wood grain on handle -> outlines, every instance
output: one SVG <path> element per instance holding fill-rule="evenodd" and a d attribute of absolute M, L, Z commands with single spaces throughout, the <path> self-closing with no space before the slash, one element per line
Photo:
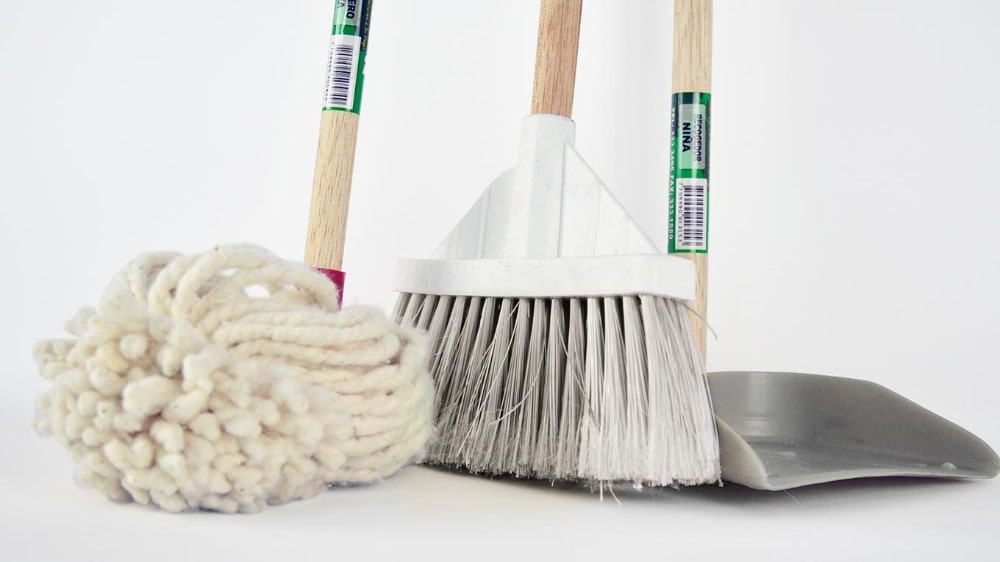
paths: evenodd
<path fill-rule="evenodd" d="M 346 111 L 322 111 L 321 129 L 316 161 L 307 235 L 305 261 L 310 267 L 340 270 L 342 266 L 345 236 L 359 118 L 357 114 Z"/>
<path fill-rule="evenodd" d="M 672 81 L 672 92 L 711 92 L 712 0 L 675 0 Z"/>
<path fill-rule="evenodd" d="M 572 116 L 582 4 L 582 0 L 542 0 L 540 13 L 532 105 L 531 114 L 551 114 L 560 115 L 568 118 Z"/>
<path fill-rule="evenodd" d="M 672 81 L 672 92 L 711 92 L 712 4 L 712 0 L 675 0 L 674 11 L 674 31 Z M 708 258 L 707 254 L 678 254 L 693 261 L 697 271 L 696 290 L 696 299 L 692 306 L 699 318 L 692 314 L 692 321 L 703 359 L 707 356 L 707 298 Z"/>

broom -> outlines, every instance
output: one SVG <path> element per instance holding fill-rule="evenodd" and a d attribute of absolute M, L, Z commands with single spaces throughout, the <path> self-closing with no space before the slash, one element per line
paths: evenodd
<path fill-rule="evenodd" d="M 532 111 L 523 121 L 516 167 L 501 174 L 428 260 L 400 259 L 394 286 L 401 294 L 394 312 L 399 323 L 426 331 L 432 347 L 431 373 L 436 383 L 436 433 L 425 462 L 463 469 L 473 473 L 557 480 L 663 486 L 717 482 L 720 474 L 717 439 L 704 371 L 685 303 L 695 295 L 694 267 L 683 258 L 662 254 L 573 148 L 575 128 L 571 115 L 582 0 L 542 0 Z"/>

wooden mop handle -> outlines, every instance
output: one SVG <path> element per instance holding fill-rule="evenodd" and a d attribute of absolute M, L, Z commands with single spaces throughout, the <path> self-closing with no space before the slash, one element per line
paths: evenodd
<path fill-rule="evenodd" d="M 358 114 L 342 111 L 322 111 L 319 146 L 317 150 L 305 254 L 305 263 L 311 267 L 334 270 L 340 270 L 342 266 L 347 218 L 352 179 L 354 158 L 359 120 Z"/>
<path fill-rule="evenodd" d="M 373 0 L 357 0 L 350 2 L 336 2 L 331 35 L 325 95 L 323 102 L 319 141 L 316 157 L 305 252 L 305 262 L 328 276 L 338 286 L 342 297 L 344 284 L 344 274 L 341 270 L 343 260 L 345 236 L 358 128 L 361 97 L 364 79 L 364 66 Z"/>
<path fill-rule="evenodd" d="M 674 0 L 674 33 L 672 73 L 675 114 L 679 103 L 692 102 L 695 113 L 702 112 L 704 119 L 703 128 L 694 127 L 695 145 L 690 144 L 690 137 L 684 137 L 685 131 L 674 131 L 674 135 L 680 135 L 682 139 L 680 150 L 698 150 L 698 158 L 704 161 L 703 170 L 684 170 L 687 176 L 704 179 L 703 201 L 701 223 L 701 235 L 703 239 L 703 251 L 695 252 L 686 251 L 676 252 L 694 262 L 697 272 L 696 299 L 693 305 L 696 315 L 692 320 L 702 357 L 706 358 L 707 330 L 706 315 L 707 309 L 708 249 L 708 199 L 709 109 L 711 85 L 712 0 Z M 686 93 L 707 94 L 696 99 L 682 100 L 678 103 L 677 95 Z M 679 167 L 685 166 L 690 160 L 672 163 L 672 177 L 678 177 Z M 699 218 L 695 209 L 685 219 L 698 222 Z M 679 227 L 679 222 L 672 222 L 672 243 Z M 673 148 L 675 158 L 679 156 L 676 143 Z M 673 194 L 671 200 L 671 213 L 675 211 Z M 697 164 L 692 164 L 690 168 L 697 168 Z M 675 252 L 673 243 L 671 252 Z M 704 143 L 699 145 L 699 138 Z"/>
<path fill-rule="evenodd" d="M 531 114 L 553 114 L 570 118 L 572 114 L 582 4 L 582 0 L 541 0 L 533 94 Z"/>

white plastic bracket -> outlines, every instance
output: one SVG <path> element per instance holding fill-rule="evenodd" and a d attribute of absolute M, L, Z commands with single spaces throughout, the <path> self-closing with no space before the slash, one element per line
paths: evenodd
<path fill-rule="evenodd" d="M 563 297 L 633 294 L 653 294 L 689 300 L 694 298 L 694 267 L 687 259 L 662 254 L 656 244 L 646 235 L 574 148 L 575 128 L 573 121 L 562 116 L 538 114 L 523 119 L 517 166 L 504 172 L 491 184 L 428 260 L 399 260 L 394 288 L 401 292 L 454 295 Z"/>

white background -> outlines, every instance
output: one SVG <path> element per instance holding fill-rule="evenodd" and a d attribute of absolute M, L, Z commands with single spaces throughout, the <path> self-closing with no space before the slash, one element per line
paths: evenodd
<path fill-rule="evenodd" d="M 0 13 L 0 233 L 3 246 L 0 440 L 6 448 L 0 470 L 0 559 L 208 559 L 206 552 L 249 559 L 369 559 L 374 553 L 424 559 L 614 559 L 633 551 L 664 558 L 696 553 L 701 558 L 873 559 L 897 552 L 910 559 L 972 559 L 997 557 L 1000 482 L 869 481 L 770 494 L 731 487 L 627 494 L 617 502 L 542 484 L 497 482 L 415 468 L 372 488 L 341 490 L 254 516 L 170 515 L 139 507 L 115 505 L 74 485 L 67 453 L 30 432 L 33 398 L 44 388 L 29 354 L 35 340 L 63 335 L 62 325 L 80 306 L 92 304 L 113 272 L 140 251 L 167 249 L 198 253 L 222 242 L 254 242 L 296 260 L 303 248 L 333 1 L 2 0 Z M 717 0 L 715 21 L 710 306 L 712 370 L 771 369 L 833 374 L 877 381 L 1000 446 L 997 322 L 1000 306 L 997 132 L 1000 128 L 1000 5 L 994 2 Z M 397 256 L 425 257 L 497 174 L 513 163 L 520 119 L 529 109 L 537 14 L 536 1 L 379 0 L 374 12 L 346 254 L 348 302 L 392 306 L 391 277 Z M 575 113 L 579 150 L 651 236 L 665 239 L 672 14 L 669 1 L 588 0 L 584 9 Z"/>

